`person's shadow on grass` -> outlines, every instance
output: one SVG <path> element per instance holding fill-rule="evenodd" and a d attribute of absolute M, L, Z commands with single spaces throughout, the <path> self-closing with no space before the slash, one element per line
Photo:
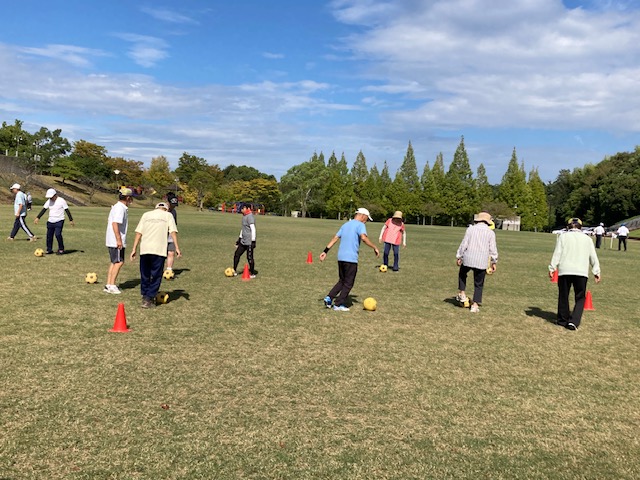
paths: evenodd
<path fill-rule="evenodd" d="M 182 268 L 184 269 L 173 269 L 175 276 L 177 277 L 184 272 L 188 272 L 191 270 L 187 268 Z"/>
<path fill-rule="evenodd" d="M 132 289 L 138 287 L 141 283 L 140 279 L 134 279 L 130 280 L 127 280 L 127 281 L 120 284 L 119 287 L 122 290 Z"/>
<path fill-rule="evenodd" d="M 190 300 L 190 296 L 189 293 L 184 290 L 173 290 L 167 292 L 169 296 L 168 302 L 167 303 L 174 301 L 175 301 L 181 298 L 185 298 L 188 302 Z"/>
<path fill-rule="evenodd" d="M 446 298 L 442 301 L 444 302 L 455 306 L 458 307 L 460 306 L 460 302 L 458 302 L 454 296 L 454 298 L 448 297 L 450 298 Z"/>
<path fill-rule="evenodd" d="M 530 317 L 535 317 L 540 318 L 548 322 L 553 324 L 557 324 L 557 313 L 549 311 L 545 311 L 539 308 L 540 307 L 530 306 L 525 310 L 525 314 Z"/>

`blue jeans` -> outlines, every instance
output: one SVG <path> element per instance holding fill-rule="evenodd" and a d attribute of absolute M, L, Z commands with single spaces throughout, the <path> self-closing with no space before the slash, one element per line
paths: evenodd
<path fill-rule="evenodd" d="M 385 242 L 384 246 L 383 261 L 384 265 L 388 266 L 389 254 L 391 247 L 393 247 L 394 261 L 393 268 L 394 272 L 399 270 L 399 255 L 400 245 L 390 244 L 392 243 Z"/>
<path fill-rule="evenodd" d="M 47 225 L 46 244 L 47 252 L 53 252 L 53 240 L 54 234 L 57 241 L 59 251 L 64 251 L 64 244 L 62 235 L 62 231 L 64 224 L 64 220 L 52 223 L 47 221 Z"/>
<path fill-rule="evenodd" d="M 140 256 L 141 293 L 143 297 L 151 299 L 155 298 L 159 290 L 161 284 L 165 261 L 166 257 L 152 254 L 145 254 Z"/>

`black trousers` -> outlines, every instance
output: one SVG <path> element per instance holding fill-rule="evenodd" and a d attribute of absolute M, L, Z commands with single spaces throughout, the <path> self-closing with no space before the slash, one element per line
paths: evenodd
<path fill-rule="evenodd" d="M 584 308 L 588 277 L 572 275 L 562 275 L 558 277 L 558 305 L 557 320 L 559 325 L 566 326 L 567 323 L 573 323 L 577 328 L 580 324 Z M 569 298 L 570 290 L 573 285 L 575 302 L 573 312 L 570 312 L 569 303 Z"/>
<path fill-rule="evenodd" d="M 602 235 L 596 235 L 596 239 L 595 248 L 599 249 L 601 247 L 602 241 Z"/>
<path fill-rule="evenodd" d="M 458 289 L 464 291 L 466 290 L 467 274 L 468 276 L 469 271 L 473 271 L 474 281 L 474 292 L 472 301 L 479 305 L 482 303 L 483 289 L 486 273 L 486 269 L 482 269 L 474 268 L 463 265 L 461 265 L 459 270 L 458 281 Z"/>
<path fill-rule="evenodd" d="M 334 306 L 346 305 L 349 294 L 354 285 L 358 267 L 357 263 L 338 261 L 339 280 L 338 281 L 331 290 L 328 295 L 331 299 L 334 299 Z"/>
<path fill-rule="evenodd" d="M 627 249 L 627 236 L 618 236 L 618 251 L 622 250 L 621 249 L 621 246 L 624 245 L 624 251 L 628 250 Z"/>
<path fill-rule="evenodd" d="M 22 229 L 30 238 L 34 236 L 28 227 L 26 223 L 26 216 L 19 216 L 15 218 L 14 225 L 12 230 L 10 234 L 10 238 L 14 238 L 19 230 Z"/>
<path fill-rule="evenodd" d="M 251 274 L 255 274 L 255 265 L 253 251 L 253 247 L 250 245 L 244 245 L 239 242 L 234 255 L 234 265 L 233 267 L 235 271 L 237 271 L 237 267 L 239 263 L 241 257 L 246 251 L 248 266 L 249 264 L 249 269 Z"/>
<path fill-rule="evenodd" d="M 55 235 L 57 242 L 59 251 L 64 251 L 64 243 L 63 239 L 62 232 L 64 225 L 64 220 L 52 223 L 47 221 L 46 247 L 48 253 L 53 252 L 53 239 Z"/>

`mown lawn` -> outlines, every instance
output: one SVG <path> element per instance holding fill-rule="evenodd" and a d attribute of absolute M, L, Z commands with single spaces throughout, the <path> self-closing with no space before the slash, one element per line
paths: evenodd
<path fill-rule="evenodd" d="M 0 242 L 5 273 L 0 281 L 0 479 L 199 479 L 203 478 L 354 479 L 496 478 L 501 479 L 631 479 L 640 477 L 640 314 L 635 283 L 640 247 L 631 241 L 627 253 L 606 248 L 599 251 L 603 274 L 602 284 L 590 283 L 595 311 L 586 312 L 581 329 L 574 333 L 555 326 L 556 286 L 550 283 L 546 273 L 556 237 L 542 233 L 498 232 L 499 263 L 497 273 L 487 280 L 482 311 L 476 316 L 454 305 L 456 282 L 455 252 L 464 232 L 462 228 L 408 226 L 408 246 L 401 254 L 401 272 L 378 273 L 373 251 L 363 246 L 351 312 L 333 312 L 322 307 L 322 298 L 337 279 L 336 249 L 323 264 L 317 257 L 340 225 L 339 221 L 274 217 L 258 217 L 257 278 L 246 282 L 222 275 L 231 262 L 241 216 L 179 208 L 179 228 L 184 257 L 176 262 L 177 279 L 162 284 L 171 301 L 153 310 L 140 309 L 138 265 L 127 262 L 120 275 L 121 297 L 101 292 L 109 260 L 103 242 L 108 208 L 71 208 L 78 225 L 64 227 L 69 255 L 34 257 L 35 246 L 20 233 L 15 242 Z M 124 303 L 131 333 L 110 333 L 119 302 Z M 11 225 L 11 208 L 0 206 L 0 221 L 7 235 Z M 370 295 L 378 300 L 378 311 L 364 312 L 361 302 Z M 377 241 L 381 223 L 367 224 L 370 236 Z M 98 272 L 98 285 L 83 282 L 86 272 Z M 131 210 L 130 233 L 144 210 Z M 34 231 L 44 236 L 44 221 Z M 314 261 L 305 263 L 310 250 Z"/>

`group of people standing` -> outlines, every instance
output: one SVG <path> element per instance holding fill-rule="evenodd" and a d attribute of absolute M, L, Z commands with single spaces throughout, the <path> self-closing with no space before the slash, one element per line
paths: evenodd
<path fill-rule="evenodd" d="M 627 239 L 630 233 L 626 223 L 622 223 L 620 227 L 616 230 L 616 236 L 618 240 L 618 251 L 620 251 L 623 246 L 625 252 L 627 249 Z M 596 238 L 595 248 L 600 249 L 605 232 L 604 224 L 600 223 L 597 227 L 594 228 L 593 232 Z"/>
<path fill-rule="evenodd" d="M 181 257 L 182 255 L 178 242 L 177 215 L 175 208 L 178 204 L 178 199 L 171 191 L 167 196 L 167 201 L 156 204 L 155 209 L 143 214 L 136 227 L 134 243 L 129 257 L 131 261 L 136 261 L 138 246 L 140 250 L 139 268 L 141 280 L 140 287 L 142 298 L 141 308 L 153 308 L 161 284 L 166 261 L 168 260 L 167 268 L 172 270 L 174 257 Z M 106 232 L 106 245 L 109 253 L 110 261 L 104 293 L 119 294 L 122 292 L 116 284 L 117 277 L 125 261 L 126 238 L 128 226 L 128 208 L 133 200 L 133 189 L 123 187 L 119 191 L 119 201 L 112 206 L 109 214 Z"/>

